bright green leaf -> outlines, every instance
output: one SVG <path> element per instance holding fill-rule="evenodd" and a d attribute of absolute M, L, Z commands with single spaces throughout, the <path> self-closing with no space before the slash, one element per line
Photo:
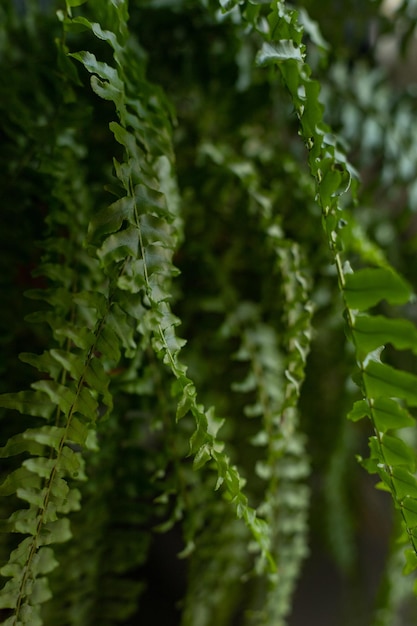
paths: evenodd
<path fill-rule="evenodd" d="M 366 416 L 370 416 L 370 408 L 369 403 L 365 400 L 361 400 L 355 402 L 350 412 L 348 413 L 347 418 L 354 422 L 358 421 Z"/>
<path fill-rule="evenodd" d="M 397 466 L 405 466 L 414 471 L 416 458 L 413 450 L 397 437 L 392 436 L 385 434 L 383 434 L 380 439 L 382 447 L 384 459 L 388 465 Z"/>
<path fill-rule="evenodd" d="M 401 406 L 397 401 L 385 397 L 381 397 L 370 401 L 372 407 L 370 415 L 372 415 L 377 431 L 384 432 L 391 429 L 399 429 L 415 425 L 415 421 L 406 409 Z"/>
<path fill-rule="evenodd" d="M 378 398 L 382 397 L 401 398 L 405 400 L 412 407 L 417 406 L 417 377 L 410 373 L 398 370 L 395 368 L 386 364 L 370 361 L 363 372 L 363 376 L 367 394 L 369 397 Z"/>
<path fill-rule="evenodd" d="M 406 497 L 400 502 L 400 506 L 403 512 L 406 522 L 408 528 L 412 528 L 417 526 L 417 499 L 410 497 Z"/>
<path fill-rule="evenodd" d="M 407 282 L 392 270 L 383 268 L 366 268 L 350 274 L 346 274 L 345 279 L 344 293 L 348 307 L 352 309 L 365 310 L 377 304 L 382 300 L 386 300 L 391 304 L 397 305 L 406 303 L 409 299 L 411 294 L 411 289 Z"/>
<path fill-rule="evenodd" d="M 379 316 L 357 315 L 354 320 L 353 331 L 357 347 L 361 350 L 366 353 L 370 352 L 380 346 L 390 343 L 395 347 L 399 349 L 410 349 L 417 355 L 417 329 L 415 325 L 408 320 L 400 319 L 390 319 L 383 316 Z"/>
<path fill-rule="evenodd" d="M 407 496 L 417 499 L 417 479 L 412 473 L 408 471 L 403 467 L 394 466 L 391 471 L 391 477 L 395 487 L 396 497 L 400 500 Z"/>

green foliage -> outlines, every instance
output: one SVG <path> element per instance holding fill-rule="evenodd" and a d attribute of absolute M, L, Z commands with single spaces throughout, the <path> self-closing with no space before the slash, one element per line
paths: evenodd
<path fill-rule="evenodd" d="M 413 163 L 414 151 L 403 131 L 413 112 L 408 92 L 396 101 L 378 69 L 345 57 L 341 41 L 324 27 L 326 41 L 308 3 L 297 10 L 283 2 L 138 2 L 123 0 L 67 0 L 42 8 L 35 2 L 0 7 L 0 46 L 3 72 L 11 82 L 0 88 L 2 189 L 5 200 L 2 230 L 2 284 L 7 300 L 0 323 L 3 352 L 1 479 L 0 609 L 3 626 L 130 624 L 147 618 L 148 574 L 161 536 L 180 538 L 177 558 L 187 564 L 176 622 L 186 626 L 246 624 L 280 626 L 290 623 L 297 583 L 316 533 L 354 588 L 361 557 L 356 548 L 360 514 L 349 493 L 360 494 L 365 475 L 349 463 L 354 454 L 369 473 L 379 475 L 378 490 L 390 493 L 394 511 L 391 546 L 373 618 L 368 611 L 362 623 L 396 624 L 405 608 L 413 615 L 412 582 L 417 565 L 417 495 L 415 430 L 417 333 L 412 305 L 415 274 L 410 266 L 416 246 L 412 233 L 403 252 L 399 243 L 411 227 L 416 195 L 413 185 L 397 228 L 398 188 L 412 180 L 401 156 Z M 381 123 L 396 112 L 389 131 L 400 142 L 383 153 L 382 181 L 363 164 L 382 151 Z M 404 6 L 398 15 L 406 39 L 412 30 Z M 365 94 L 368 77 L 380 96 L 374 105 Z M 350 70 L 358 85 L 357 94 L 344 81 Z M 383 199 L 379 185 L 392 185 L 392 195 Z M 379 222 L 369 206 L 380 201 Z M 368 440 L 369 455 L 364 459 L 362 440 Z"/>

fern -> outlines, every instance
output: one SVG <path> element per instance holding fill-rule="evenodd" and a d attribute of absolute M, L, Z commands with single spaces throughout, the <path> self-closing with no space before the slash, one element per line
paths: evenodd
<path fill-rule="evenodd" d="M 126 624 L 135 621 L 146 586 L 146 567 L 161 533 L 182 537 L 178 557 L 188 563 L 179 617 L 183 626 L 234 623 L 283 625 L 288 623 L 303 563 L 309 552 L 309 504 L 327 506 L 328 539 L 341 569 L 355 578 L 353 511 L 348 508 L 345 464 L 357 442 L 345 440 L 345 430 L 370 436 L 368 458 L 357 448 L 358 461 L 381 480 L 376 487 L 391 494 L 397 514 L 374 624 L 395 620 L 410 593 L 412 581 L 399 582 L 401 570 L 411 575 L 417 567 L 417 492 L 413 411 L 417 405 L 413 356 L 417 355 L 417 329 L 408 316 L 412 299 L 412 271 L 405 266 L 415 247 L 411 240 L 405 253 L 382 248 L 372 239 L 376 221 L 367 209 L 355 214 L 358 174 L 348 160 L 346 145 L 325 122 L 323 101 L 333 104 L 330 119 L 350 141 L 357 138 L 340 118 L 331 88 L 349 93 L 351 111 L 367 129 L 369 103 L 342 86 L 345 64 L 336 64 L 317 24 L 301 6 L 297 11 L 283 2 L 160 3 L 119 0 L 65 0 L 54 15 L 30 1 L 17 12 L 11 2 L 0 8 L 0 49 L 10 85 L 0 87 L 2 187 L 9 202 L 0 234 L 3 252 L 1 280 L 11 302 L 0 318 L 3 426 L 0 572 L 5 581 L 0 593 L 1 620 L 7 626 L 25 624 Z M 334 377 L 331 364 L 307 360 L 323 336 L 312 332 L 313 321 L 350 340 Z M 378 115 L 393 111 L 392 138 L 403 131 L 401 119 L 411 119 L 411 107 L 391 101 L 387 110 L 378 100 Z M 393 153 L 384 154 L 384 182 L 395 183 Z M 382 140 L 363 145 L 362 157 L 371 158 Z M 328 432 L 322 432 L 320 413 L 335 415 Z M 339 421 L 348 398 L 354 402 L 344 428 Z M 356 362 L 355 389 L 342 376 Z M 22 364 L 10 366 L 16 335 Z M 320 71 L 326 63 L 331 65 L 330 84 Z M 321 454 L 327 469 L 322 498 Z M 402 164 L 400 182 L 411 182 Z M 415 158 L 409 144 L 403 158 Z M 30 323 L 23 327 L 13 309 Z M 385 227 L 391 213 L 384 202 Z M 372 73 L 377 90 L 380 73 Z M 334 380 L 344 387 L 332 392 Z"/>
<path fill-rule="evenodd" d="M 391 493 L 396 507 L 401 513 L 407 535 L 412 547 L 407 553 L 408 563 L 415 563 L 416 552 L 415 535 L 415 504 L 416 500 L 415 453 L 395 431 L 414 423 L 410 415 L 396 399 L 403 399 L 409 407 L 415 406 L 414 392 L 416 380 L 415 375 L 395 369 L 379 359 L 385 344 L 390 343 L 397 348 L 414 350 L 415 327 L 404 320 L 393 320 L 380 316 L 371 316 L 364 313 L 384 299 L 392 305 L 406 304 L 411 296 L 411 289 L 392 269 L 383 267 L 353 270 L 343 266 L 341 255 L 343 248 L 343 231 L 341 227 L 339 196 L 351 186 L 353 171 L 341 150 L 330 137 L 322 118 L 323 108 L 318 99 L 319 84 L 310 78 L 311 71 L 306 62 L 302 41 L 303 30 L 297 21 L 297 13 L 279 4 L 269 17 L 269 36 L 258 56 L 258 62 L 262 65 L 278 63 L 293 100 L 300 124 L 300 131 L 309 150 L 309 163 L 311 171 L 317 182 L 317 197 L 323 212 L 323 225 L 334 260 L 346 310 L 346 320 L 349 333 L 355 347 L 360 375 L 359 382 L 364 398 L 356 404 L 349 415 L 350 419 L 359 419 L 368 415 L 376 434 L 370 438 L 370 459 L 363 464 L 371 473 L 379 473 L 381 480 L 380 486 Z"/>
<path fill-rule="evenodd" d="M 178 360 L 183 341 L 176 336 L 175 327 L 180 323 L 169 307 L 169 279 L 176 273 L 170 262 L 178 238 L 175 209 L 176 202 L 168 200 L 165 205 L 162 192 L 154 188 L 159 178 L 161 187 L 173 188 L 169 178 L 169 165 L 161 155 L 170 155 L 169 144 L 167 149 L 168 127 L 165 133 L 158 127 L 158 135 L 148 138 L 141 133 L 143 109 L 139 102 L 129 99 L 129 83 L 126 78 L 126 96 L 121 78 L 117 79 L 117 70 L 97 60 L 88 53 L 73 53 L 73 57 L 82 62 L 88 70 L 94 74 L 91 80 L 94 91 L 104 98 L 114 100 L 121 124 L 111 123 L 110 127 L 116 139 L 126 150 L 126 161 L 122 164 L 115 162 L 116 174 L 126 195 L 122 197 L 93 220 L 91 239 L 96 240 L 106 234 L 98 253 L 106 265 L 110 259 L 117 262 L 127 253 L 132 259 L 117 283 L 118 288 L 129 293 L 142 291 L 148 310 L 139 321 L 138 332 L 151 337 L 152 346 L 160 360 L 170 368 L 175 380 L 172 391 L 178 398 L 177 421 L 191 411 L 196 423 L 196 429 L 190 440 L 190 452 L 195 455 L 194 466 L 197 470 L 212 458 L 218 473 L 217 489 L 224 483 L 239 516 L 244 518 L 265 555 L 268 551 L 263 521 L 256 518 L 256 512 L 248 506 L 246 498 L 241 491 L 241 482 L 237 469 L 231 466 L 221 443 L 215 439 L 221 422 L 198 404 L 194 382 L 186 376 L 186 367 Z M 123 68 L 124 43 L 103 32 L 100 26 L 75 18 L 72 22 L 85 24 L 113 47 L 116 64 Z M 148 93 L 156 112 L 150 110 L 146 131 L 166 119 L 157 107 L 161 94 L 150 85 L 141 89 Z M 126 24 L 120 23 L 118 31 L 126 32 Z M 117 93 L 108 86 L 117 83 Z M 139 142 L 144 143 L 146 150 L 144 154 Z M 134 61 L 130 58 L 129 68 L 134 67 Z M 131 134 L 129 127 L 133 128 L 137 134 Z M 97 82 L 96 73 L 103 82 Z M 126 222 L 127 228 L 119 230 Z"/>

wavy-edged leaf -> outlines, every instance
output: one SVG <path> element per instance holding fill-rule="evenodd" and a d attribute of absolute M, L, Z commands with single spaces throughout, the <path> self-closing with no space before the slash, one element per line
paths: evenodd
<path fill-rule="evenodd" d="M 35 441 L 29 440 L 25 438 L 24 433 L 19 433 L 8 440 L 7 444 L 0 449 L 0 458 L 4 458 L 21 454 L 25 452 L 35 455 L 40 455 L 44 454 L 45 450 L 44 445 L 39 443 Z"/>
<path fill-rule="evenodd" d="M 383 345 L 390 343 L 398 349 L 410 349 L 417 355 L 417 329 L 415 325 L 408 320 L 402 319 L 392 319 L 380 316 L 357 315 L 354 319 L 353 331 L 356 345 L 361 350 L 366 353 L 370 352 Z"/>
<path fill-rule="evenodd" d="M 64 517 L 43 525 L 40 535 L 39 541 L 39 545 L 45 546 L 46 545 L 50 545 L 56 543 L 64 543 L 71 539 L 72 535 L 70 527 L 70 522 L 68 518 Z"/>
<path fill-rule="evenodd" d="M 129 196 L 124 196 L 116 201 L 108 207 L 102 209 L 94 215 L 90 222 L 89 229 L 89 239 L 92 241 L 98 241 L 105 235 L 119 231 L 124 221 L 133 221 L 135 203 L 133 198 Z"/>
<path fill-rule="evenodd" d="M 123 95 L 119 88 L 112 83 L 101 79 L 94 75 L 90 79 L 92 89 L 98 96 L 105 100 L 111 101 L 115 103 L 116 107 L 120 110 L 123 108 L 123 104 L 124 100 Z"/>
<path fill-rule="evenodd" d="M 40 391 L 32 391 L 28 390 L 14 393 L 10 393 L 0 395 L 0 406 L 4 408 L 16 410 L 25 415 L 41 417 L 48 419 L 50 418 L 55 408 L 54 404 L 45 394 Z"/>
<path fill-rule="evenodd" d="M 345 279 L 344 293 L 347 304 L 351 309 L 365 310 L 376 305 L 382 300 L 386 300 L 391 304 L 396 305 L 405 304 L 410 298 L 412 291 L 408 283 L 393 270 L 385 268 L 368 268 L 359 270 L 353 273 L 346 274 Z"/>
<path fill-rule="evenodd" d="M 391 471 L 391 477 L 394 483 L 396 495 L 400 500 L 408 496 L 417 499 L 417 480 L 413 473 L 403 468 L 405 467 L 393 467 Z"/>
<path fill-rule="evenodd" d="M 48 373 L 56 381 L 62 371 L 61 367 L 54 359 L 49 351 L 45 351 L 44 353 L 40 355 L 29 353 L 20 353 L 19 358 L 21 361 L 29 364 L 36 368 L 39 372 Z"/>
<path fill-rule="evenodd" d="M 363 400 L 356 401 L 347 416 L 347 418 L 354 422 L 358 421 L 366 416 L 370 417 L 371 413 L 369 404 L 366 400 L 362 399 Z"/>
<path fill-rule="evenodd" d="M 124 93 L 124 85 L 118 74 L 117 70 L 106 63 L 101 61 L 98 61 L 96 57 L 93 53 L 86 51 L 81 51 L 74 53 L 69 53 L 69 56 L 81 62 L 91 74 L 95 74 L 105 81 L 114 88 L 120 93 Z"/>
<path fill-rule="evenodd" d="M 182 393 L 180 398 L 177 404 L 176 415 L 177 421 L 184 417 L 191 409 L 195 401 L 196 396 L 196 392 L 195 387 L 191 380 L 189 380 L 183 385 L 179 385 L 177 381 L 174 383 L 173 390 L 173 394 L 176 395 L 177 393 L 175 386 L 180 386 Z"/>
<path fill-rule="evenodd" d="M 263 42 L 261 50 L 257 54 L 256 59 L 256 63 L 261 66 L 265 66 L 279 62 L 291 60 L 303 61 L 303 52 L 301 48 L 295 45 L 294 41 L 290 40 L 283 40 L 276 42 Z"/>
<path fill-rule="evenodd" d="M 45 445 L 57 451 L 61 440 L 65 432 L 64 428 L 52 426 L 44 426 L 36 429 L 29 429 L 10 438 L 5 446 L 0 449 L 0 457 L 2 458 L 19 454 L 25 452 L 29 452 L 34 455 L 43 455 L 45 452 Z"/>
<path fill-rule="evenodd" d="M 211 447 L 208 443 L 204 443 L 200 448 L 195 454 L 193 465 L 193 469 L 197 470 L 201 469 L 211 458 Z"/>
<path fill-rule="evenodd" d="M 415 470 L 416 457 L 412 449 L 403 441 L 397 437 L 391 436 L 383 433 L 380 437 L 380 442 L 382 446 L 385 461 L 390 465 L 399 467 L 403 466 L 408 467 L 411 471 Z"/>
<path fill-rule="evenodd" d="M 75 390 L 70 389 L 64 385 L 51 380 L 41 380 L 32 383 L 32 387 L 36 390 L 44 393 L 54 403 L 55 407 L 59 407 L 64 413 L 68 414 L 73 406 L 74 406 L 77 398 Z"/>
<path fill-rule="evenodd" d="M 26 467 L 21 467 L 8 474 L 4 481 L 0 486 L 0 496 L 8 496 L 16 493 L 19 488 L 30 488 L 39 489 L 41 482 L 40 476 L 35 474 Z"/>
<path fill-rule="evenodd" d="M 411 416 L 408 411 L 397 402 L 396 401 L 386 397 L 382 397 L 371 400 L 371 414 L 377 430 L 384 433 L 389 430 L 410 427 L 415 425 L 415 421 Z"/>
<path fill-rule="evenodd" d="M 399 429 L 415 425 L 415 421 L 411 416 L 407 410 L 396 401 L 390 398 L 384 397 L 380 397 L 367 400 L 361 400 L 354 403 L 352 410 L 348 413 L 347 418 L 353 421 L 357 421 L 366 416 L 372 419 L 376 428 L 379 432 L 384 433 L 389 430 Z"/>
<path fill-rule="evenodd" d="M 412 407 L 417 406 L 417 377 L 407 372 L 399 370 L 391 366 L 371 360 L 363 371 L 363 376 L 367 394 L 369 397 L 378 398 L 384 397 L 397 398 L 402 398 Z"/>
<path fill-rule="evenodd" d="M 413 497 L 407 496 L 402 499 L 400 503 L 400 508 L 402 509 L 406 522 L 408 528 L 412 529 L 417 527 L 417 499 Z"/>
<path fill-rule="evenodd" d="M 138 256 L 139 242 L 139 233 L 137 227 L 132 225 L 127 228 L 110 235 L 104 240 L 103 244 L 97 253 L 102 263 L 106 266 L 112 263 L 117 263 L 125 259 L 129 256 L 135 258 Z"/>

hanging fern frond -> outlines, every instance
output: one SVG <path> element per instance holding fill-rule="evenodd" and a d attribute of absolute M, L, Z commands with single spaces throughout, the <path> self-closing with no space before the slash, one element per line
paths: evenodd
<path fill-rule="evenodd" d="M 309 151 L 309 166 L 317 184 L 317 199 L 322 209 L 323 225 L 336 266 L 339 284 L 345 302 L 347 326 L 355 347 L 360 374 L 359 382 L 364 398 L 350 413 L 351 420 L 368 416 L 376 433 L 370 440 L 370 460 L 363 462 L 368 470 L 380 475 L 382 487 L 391 493 L 396 507 L 401 514 L 412 549 L 407 552 L 408 563 L 416 562 L 416 502 L 415 453 L 396 432 L 412 422 L 407 412 L 396 399 L 401 398 L 411 407 L 416 406 L 415 391 L 417 379 L 414 375 L 381 362 L 380 355 L 385 344 L 391 343 L 397 347 L 413 349 L 414 330 L 409 336 L 410 325 L 404 320 L 393 321 L 384 318 L 364 316 L 360 314 L 384 300 L 393 305 L 405 304 L 411 297 L 411 288 L 392 268 L 367 268 L 354 271 L 344 266 L 341 254 L 344 248 L 340 216 L 339 196 L 347 191 L 354 180 L 354 171 L 343 152 L 329 133 L 329 129 L 323 121 L 323 107 L 319 100 L 319 84 L 311 78 L 311 70 L 305 59 L 305 48 L 302 42 L 303 29 L 298 20 L 297 12 L 289 9 L 279 2 L 269 17 L 269 29 L 257 62 L 262 66 L 277 65 L 289 90 L 299 121 L 301 134 Z"/>
<path fill-rule="evenodd" d="M 117 261 L 128 253 L 127 266 L 117 284 L 118 289 L 128 292 L 130 301 L 132 291 L 144 299 L 137 315 L 139 332 L 150 336 L 153 348 L 158 357 L 171 371 L 175 380 L 172 391 L 178 402 L 176 417 L 180 421 L 189 411 L 195 419 L 196 429 L 190 439 L 190 452 L 194 457 L 194 468 L 199 469 L 212 459 L 218 475 L 217 488 L 224 484 L 238 515 L 250 528 L 264 555 L 270 560 L 265 522 L 257 518 L 255 510 L 251 508 L 241 489 L 242 481 L 236 468 L 231 465 L 221 442 L 217 440 L 217 433 L 222 422 L 198 403 L 195 385 L 186 375 L 186 367 L 178 358 L 184 341 L 178 338 L 175 331 L 179 321 L 170 309 L 170 279 L 177 273 L 171 262 L 178 240 L 178 216 L 173 212 L 176 202 L 166 201 L 158 182 L 162 177 L 161 172 L 166 172 L 165 179 L 168 183 L 170 166 L 167 160 L 173 151 L 169 148 L 170 120 L 162 114 L 166 111 L 165 99 L 159 90 L 141 80 L 141 92 L 148 95 L 148 104 L 134 100 L 130 96 L 135 86 L 123 72 L 124 67 L 134 68 L 140 60 L 129 47 L 128 42 L 103 32 L 98 24 L 89 22 L 83 18 L 66 19 L 65 24 L 81 24 L 111 44 L 118 69 L 98 60 L 89 52 L 71 53 L 72 57 L 80 61 L 92 75 L 92 88 L 99 96 L 114 102 L 120 121 L 109 124 L 115 138 L 124 148 L 126 159 L 122 164 L 114 160 L 115 171 L 121 188 L 120 199 L 99 213 L 92 221 L 90 242 L 101 242 L 99 254 L 105 262 L 109 259 Z M 147 135 L 141 132 L 144 117 L 149 118 L 146 123 Z M 158 134 L 148 134 L 153 127 L 158 127 Z M 116 29 L 122 33 L 126 31 L 125 24 Z M 134 76 L 144 73 L 139 66 Z M 118 300 L 123 308 L 123 295 Z"/>

